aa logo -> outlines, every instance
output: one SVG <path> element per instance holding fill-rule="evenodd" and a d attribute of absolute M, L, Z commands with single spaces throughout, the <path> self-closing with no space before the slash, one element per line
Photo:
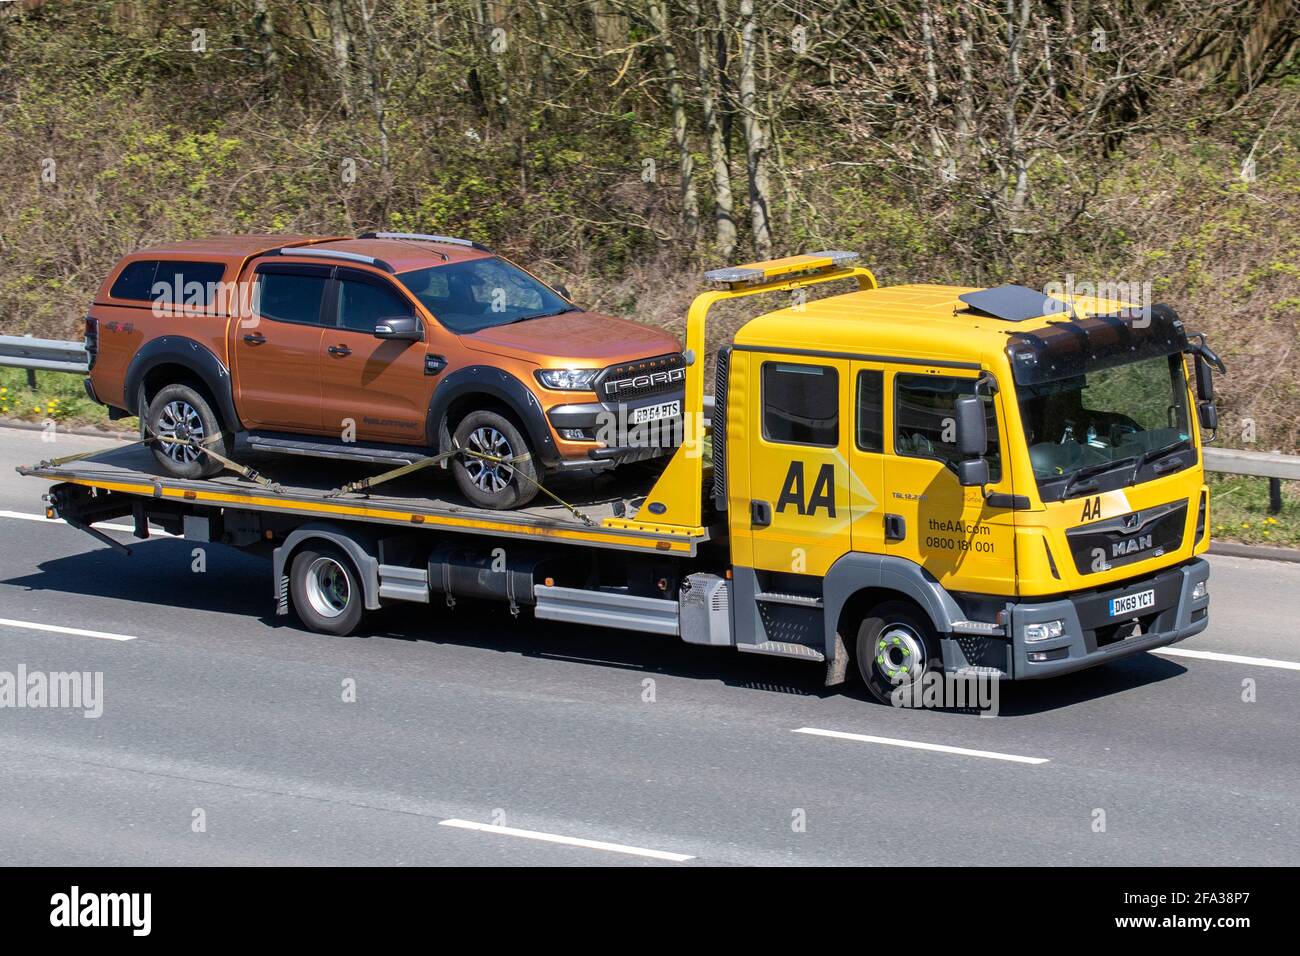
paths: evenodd
<path fill-rule="evenodd" d="M 1085 500 L 1080 520 L 1083 521 L 1100 518 L 1102 510 L 1101 499 L 1099 496 L 1094 498 Z"/>
<path fill-rule="evenodd" d="M 805 498 L 805 484 L 804 465 L 802 461 L 795 460 L 791 462 L 776 508 L 777 512 L 784 512 L 787 506 L 792 505 L 800 515 L 815 515 L 818 509 L 825 508 L 828 518 L 836 518 L 834 499 L 834 466 L 830 463 L 822 464 L 810 492 Z"/>

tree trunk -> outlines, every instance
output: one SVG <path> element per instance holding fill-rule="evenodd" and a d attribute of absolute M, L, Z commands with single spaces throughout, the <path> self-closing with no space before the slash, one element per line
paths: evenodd
<path fill-rule="evenodd" d="M 735 252 L 737 237 L 733 208 L 733 198 L 730 169 L 719 111 L 722 94 L 722 78 L 725 73 L 726 45 L 721 26 L 726 23 L 726 0 L 717 0 L 718 18 L 715 25 L 707 23 L 698 0 L 690 0 L 690 9 L 696 28 L 697 69 L 699 78 L 703 124 L 708 144 L 714 194 L 714 222 L 716 252 L 724 262 L 730 262 Z M 710 57 L 710 47 L 714 49 L 714 58 Z"/>
<path fill-rule="evenodd" d="M 267 0 L 253 0 L 254 27 L 258 40 L 262 74 L 262 94 L 265 99 L 269 99 L 273 92 L 277 76 L 278 64 L 278 55 L 274 45 L 275 32 Z"/>
<path fill-rule="evenodd" d="M 739 11 L 741 26 L 740 108 L 743 134 L 745 138 L 752 238 L 755 254 L 760 259 L 769 259 L 772 249 L 772 239 L 770 215 L 770 193 L 767 168 L 768 134 L 764 118 L 758 111 L 756 72 L 759 27 L 754 0 L 741 0 Z"/>
<path fill-rule="evenodd" d="M 333 65 L 339 89 L 341 107 L 345 116 L 350 114 L 352 106 L 350 51 L 352 40 L 348 27 L 344 0 L 330 0 L 328 8 Z"/>
<path fill-rule="evenodd" d="M 645 0 L 648 18 L 657 35 L 672 114 L 673 137 L 678 160 L 682 228 L 686 239 L 693 245 L 699 240 L 699 212 L 694 179 L 693 159 L 689 148 L 685 99 L 666 11 L 663 0 Z"/>

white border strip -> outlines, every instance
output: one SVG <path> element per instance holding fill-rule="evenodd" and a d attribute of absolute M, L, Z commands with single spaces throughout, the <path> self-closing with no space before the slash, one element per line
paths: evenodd
<path fill-rule="evenodd" d="M 1158 655 L 1176 657 L 1182 657 L 1230 663 L 1250 665 L 1300 671 L 1300 662 L 1296 662 L 1265 658 L 1254 657 L 1178 648 L 1159 648 L 1150 652 Z"/>
<path fill-rule="evenodd" d="M 39 631 L 97 638 L 122 642 L 137 640 L 135 636 L 53 625 L 9 619 L 0 618 L 0 626 Z"/>
<path fill-rule="evenodd" d="M 979 757 L 1035 765 L 1047 763 L 1050 758 L 1033 757 L 920 742 L 806 727 L 792 731 L 797 733 L 922 750 L 967 756 Z"/>
<path fill-rule="evenodd" d="M 441 820 L 439 825 L 489 833 L 612 852 L 675 862 L 684 862 L 695 858 L 693 856 L 657 850 L 533 831 L 480 823 L 458 819 Z"/>

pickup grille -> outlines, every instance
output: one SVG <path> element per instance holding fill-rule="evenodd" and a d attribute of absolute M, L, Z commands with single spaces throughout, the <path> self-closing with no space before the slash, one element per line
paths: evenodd
<path fill-rule="evenodd" d="M 1175 551 L 1182 545 L 1187 515 L 1187 501 L 1161 505 L 1115 518 L 1078 527 L 1067 531 L 1067 539 L 1078 573 L 1085 574 L 1126 565 Z"/>
<path fill-rule="evenodd" d="M 601 401 L 615 404 L 635 399 L 683 390 L 685 378 L 685 359 L 681 353 L 673 353 L 608 367 L 595 379 L 594 388 Z"/>

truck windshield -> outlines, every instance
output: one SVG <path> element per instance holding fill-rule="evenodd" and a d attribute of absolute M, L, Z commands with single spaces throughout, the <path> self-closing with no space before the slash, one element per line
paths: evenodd
<path fill-rule="evenodd" d="M 455 333 L 466 334 L 497 326 L 578 310 L 556 293 L 523 271 L 499 259 L 485 258 L 406 272 L 396 276 L 442 324 Z"/>
<path fill-rule="evenodd" d="M 1144 467 L 1191 446 L 1185 375 L 1180 354 L 1154 356 L 1062 378 L 1017 385 L 1021 416 L 1034 475 L 1044 500 L 1057 500 L 1134 483 Z"/>

